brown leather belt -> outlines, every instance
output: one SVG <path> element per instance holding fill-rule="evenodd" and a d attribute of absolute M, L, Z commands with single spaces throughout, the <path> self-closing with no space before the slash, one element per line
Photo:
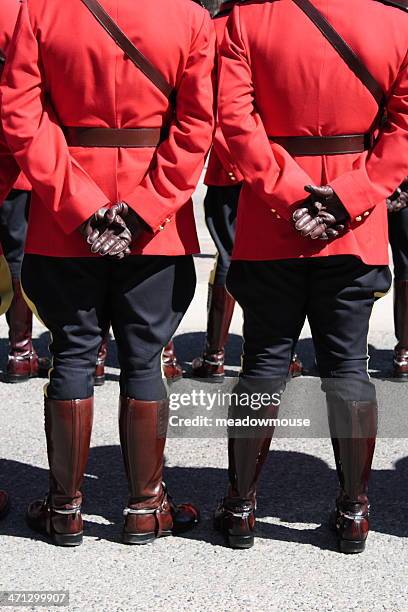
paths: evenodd
<path fill-rule="evenodd" d="M 75 127 L 63 127 L 64 134 L 68 145 L 74 147 L 98 147 L 115 148 L 119 147 L 130 148 L 157 147 L 167 136 L 167 130 L 158 128 L 145 128 L 125 129 L 109 128 Z"/>
<path fill-rule="evenodd" d="M 304 156 L 337 155 L 353 153 L 360 153 L 373 147 L 373 136 L 370 132 L 365 134 L 344 135 L 332 136 L 305 136 L 279 137 L 269 136 L 269 140 L 280 145 L 289 153 L 294 156 Z"/>

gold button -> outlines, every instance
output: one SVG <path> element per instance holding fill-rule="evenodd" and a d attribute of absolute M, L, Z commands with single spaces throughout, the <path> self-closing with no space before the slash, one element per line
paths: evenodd
<path fill-rule="evenodd" d="M 271 209 L 271 210 L 272 213 L 276 213 L 276 210 L 275 209 Z"/>
<path fill-rule="evenodd" d="M 171 220 L 168 216 L 168 218 L 166 218 L 164 222 L 159 226 L 159 230 L 162 231 L 164 230 L 167 224 L 171 222 Z"/>
<path fill-rule="evenodd" d="M 358 222 L 361 222 L 362 221 L 362 217 L 360 216 L 358 216 L 354 219 Z"/>
<path fill-rule="evenodd" d="M 367 212 L 364 212 L 364 216 L 366 217 L 369 216 L 370 212 L 369 211 L 365 211 Z"/>
<path fill-rule="evenodd" d="M 279 214 L 276 215 L 277 219 L 280 219 L 281 218 Z"/>

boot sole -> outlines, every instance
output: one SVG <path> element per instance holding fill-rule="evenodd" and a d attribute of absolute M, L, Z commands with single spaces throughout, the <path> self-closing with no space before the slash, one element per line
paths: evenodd
<path fill-rule="evenodd" d="M 398 374 L 394 373 L 393 374 L 392 378 L 398 381 L 399 382 L 408 382 L 408 373 L 406 374 L 401 374 L 403 373 Z"/>
<path fill-rule="evenodd" d="M 13 384 L 22 383 L 29 381 L 30 379 L 39 377 L 38 374 L 29 375 L 25 376 L 13 375 L 7 375 L 7 373 L 4 377 L 4 382 L 9 384 Z"/>
<path fill-rule="evenodd" d="M 361 553 L 365 550 L 366 540 L 358 541 L 354 541 L 339 539 L 338 543 L 340 552 L 347 554 L 356 554 Z"/>
<path fill-rule="evenodd" d="M 122 543 L 129 545 L 144 545 L 149 544 L 154 542 L 157 538 L 156 534 L 153 532 L 142 534 L 130 533 L 122 532 Z M 172 531 L 165 531 L 160 533 L 160 537 L 164 537 L 172 535 Z"/>
<path fill-rule="evenodd" d="M 242 536 L 244 535 L 237 536 L 231 535 L 227 535 L 226 539 L 228 544 L 230 548 L 235 549 L 248 549 L 254 546 L 254 535 Z"/>
<path fill-rule="evenodd" d="M 99 376 L 101 377 L 96 377 L 94 380 L 94 386 L 103 386 L 105 383 L 105 376 Z"/>
<path fill-rule="evenodd" d="M 53 533 L 51 537 L 54 544 L 58 546 L 65 547 L 75 547 L 81 545 L 83 542 L 83 532 L 76 534 L 57 534 Z"/>
<path fill-rule="evenodd" d="M 204 380 L 211 383 L 216 383 L 223 382 L 225 379 L 225 375 L 219 375 L 201 376 L 193 374 L 192 373 L 191 378 L 191 379 L 196 380 Z"/>

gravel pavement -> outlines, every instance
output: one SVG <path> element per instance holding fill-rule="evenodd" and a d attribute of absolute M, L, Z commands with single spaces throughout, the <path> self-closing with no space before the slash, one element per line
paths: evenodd
<path fill-rule="evenodd" d="M 146 547 L 128 547 L 120 544 L 121 513 L 127 496 L 118 441 L 117 420 L 118 370 L 113 340 L 108 362 L 108 379 L 104 387 L 96 389 L 96 410 L 91 452 L 84 486 L 86 535 L 83 546 L 73 549 L 58 548 L 32 533 L 25 525 L 24 514 L 28 500 L 47 491 L 47 479 L 41 392 L 44 381 L 36 379 L 21 385 L 0 384 L 0 421 L 1 425 L 0 484 L 11 492 L 13 505 L 10 516 L 0 524 L 0 589 L 11 591 L 69 591 L 69 611 L 223 611 L 310 610 L 408 611 L 408 439 L 381 438 L 377 446 L 371 490 L 373 521 L 367 549 L 364 555 L 347 556 L 337 553 L 335 540 L 327 526 L 327 516 L 333 501 L 336 480 L 330 440 L 324 439 L 275 439 L 262 479 L 259 496 L 258 537 L 254 549 L 236 552 L 226 548 L 211 526 L 211 514 L 217 499 L 223 494 L 226 477 L 225 439 L 169 439 L 166 451 L 166 482 L 177 500 L 188 499 L 200 505 L 203 521 L 193 532 L 177 538 L 166 538 Z M 404 412 L 408 407 L 408 386 L 387 380 L 394 340 L 392 330 L 392 294 L 377 303 L 370 331 L 370 367 L 380 391 Z M 202 187 L 197 197 L 202 255 L 196 258 L 198 283 L 195 299 L 178 332 L 176 345 L 186 370 L 202 346 L 208 273 L 213 263 L 213 249 L 201 218 Z M 290 383 L 288 393 L 299 406 L 307 390 L 318 385 L 309 330 L 305 326 L 298 348 L 310 376 Z M 227 367 L 229 376 L 235 376 L 239 368 L 241 315 L 237 308 L 228 347 Z M 4 364 L 7 349 L 5 317 L 0 322 L 0 364 Z M 46 349 L 46 331 L 36 322 L 35 335 L 39 351 Z M 189 392 L 199 384 L 185 379 L 172 388 L 172 392 Z M 13 604 L 9 609 L 32 609 Z M 200 385 L 210 392 L 215 387 Z M 54 609 L 47 605 L 39 610 Z"/>

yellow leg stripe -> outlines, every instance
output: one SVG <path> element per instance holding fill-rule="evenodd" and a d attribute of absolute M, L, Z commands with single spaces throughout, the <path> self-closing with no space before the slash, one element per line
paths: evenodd
<path fill-rule="evenodd" d="M 0 315 L 6 313 L 10 306 L 13 298 L 13 291 L 10 270 L 4 255 L 0 255 Z"/>
<path fill-rule="evenodd" d="M 48 329 L 45 323 L 44 323 L 39 315 L 36 305 L 30 299 L 25 292 L 23 287 L 21 284 L 22 293 L 25 301 L 32 312 L 42 325 Z M 47 387 L 48 389 L 50 375 L 53 370 L 53 365 L 51 359 L 51 366 L 48 372 L 48 381 L 44 386 L 43 390 L 45 398 L 46 396 L 47 398 Z M 52 343 L 52 335 L 50 331 L 49 330 L 51 341 Z"/>
<path fill-rule="evenodd" d="M 218 251 L 215 257 L 214 265 L 210 273 L 209 282 L 210 285 L 214 285 L 215 277 L 218 261 L 219 253 L 218 255 Z"/>
<path fill-rule="evenodd" d="M 386 296 L 389 292 L 391 290 L 389 290 L 385 292 L 374 292 L 374 297 L 377 299 L 379 299 Z"/>

